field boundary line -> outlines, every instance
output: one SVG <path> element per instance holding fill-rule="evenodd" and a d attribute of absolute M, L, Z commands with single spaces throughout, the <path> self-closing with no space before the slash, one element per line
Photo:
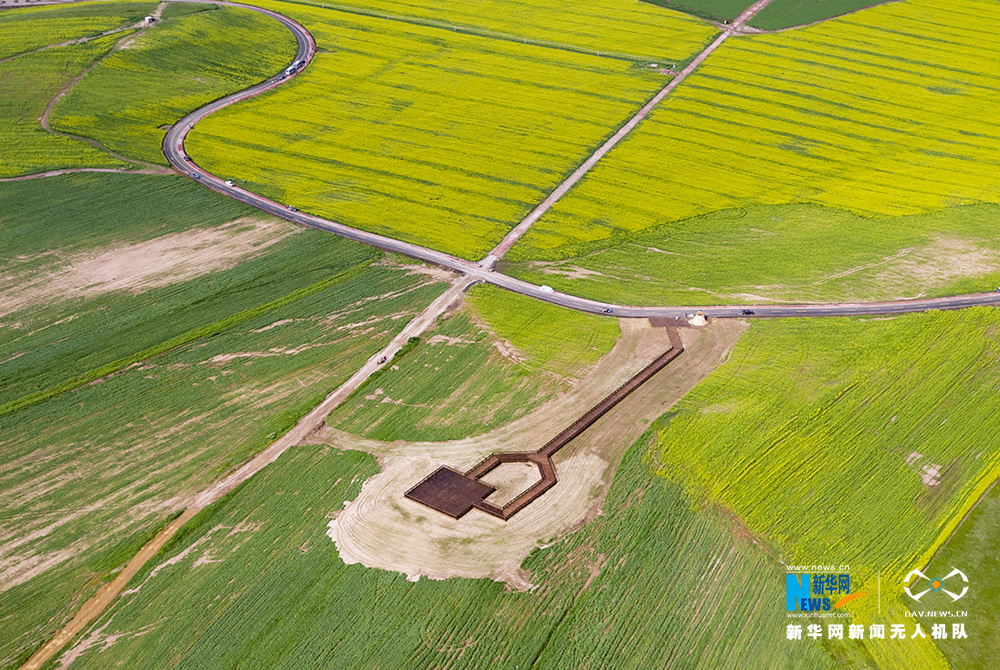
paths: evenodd
<path fill-rule="evenodd" d="M 84 631 L 110 607 L 127 584 L 166 544 L 185 524 L 206 508 L 271 464 L 290 448 L 299 444 L 324 425 L 327 416 L 375 372 L 391 364 L 394 356 L 413 338 L 419 336 L 436 323 L 438 318 L 452 307 L 477 280 L 462 275 L 452 280 L 451 286 L 405 326 L 390 342 L 377 352 L 347 380 L 269 446 L 234 471 L 213 483 L 190 499 L 180 516 L 172 521 L 139 551 L 113 581 L 103 586 L 78 611 L 72 620 L 39 648 L 19 670 L 37 670 L 57 655 L 78 635 Z"/>
<path fill-rule="evenodd" d="M 624 123 L 612 137 L 607 140 L 550 193 L 546 198 L 522 219 L 480 263 L 491 269 L 523 235 L 559 200 L 567 193 L 609 152 L 646 118 L 652 110 L 678 86 L 727 39 L 742 30 L 743 25 L 774 0 L 758 0 L 743 12 L 721 33 L 669 82 Z"/>
<path fill-rule="evenodd" d="M 250 307 L 224 318 L 181 334 L 161 343 L 80 374 L 46 389 L 42 389 L 0 405 L 0 417 L 7 415 L 58 396 L 122 371 L 142 362 L 204 338 L 213 336 L 249 320 L 296 302 L 321 291 L 357 277 L 371 265 L 367 260 L 337 274 L 256 306 Z"/>
<path fill-rule="evenodd" d="M 92 71 L 110 56 L 120 50 L 122 44 L 136 35 L 144 32 L 144 24 L 134 24 L 128 27 L 133 31 L 126 34 L 102 55 L 91 63 L 50 101 L 38 121 L 43 130 L 51 134 L 85 142 L 104 152 L 113 158 L 132 165 L 141 165 L 148 169 L 161 169 L 163 174 L 169 174 L 170 168 L 127 157 L 112 150 L 96 140 L 85 136 L 52 129 L 49 123 L 49 118 L 56 105 Z M 161 2 L 160 7 L 165 3 Z"/>
<path fill-rule="evenodd" d="M 662 56 L 636 55 L 617 52 L 597 50 L 564 43 L 528 38 L 508 33 L 470 26 L 449 23 L 435 19 L 385 13 L 356 6 L 326 3 L 316 3 L 299 0 L 278 0 L 279 2 L 329 10 L 350 14 L 445 30 L 450 32 L 529 45 L 627 61 L 641 61 L 662 59 Z M 670 60 L 675 64 L 687 59 Z M 700 17 L 684 14 L 703 21 Z"/>

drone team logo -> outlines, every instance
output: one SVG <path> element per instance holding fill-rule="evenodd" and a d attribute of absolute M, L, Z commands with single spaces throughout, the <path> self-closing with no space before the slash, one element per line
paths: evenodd
<path fill-rule="evenodd" d="M 953 602 L 958 600 L 964 596 L 968 590 L 968 577 L 960 570 L 954 567 L 951 572 L 943 578 L 929 577 L 917 569 L 912 570 L 904 579 L 903 583 L 906 594 L 915 601 L 919 602 L 922 597 L 931 592 L 942 592 L 951 597 Z M 958 594 L 944 587 L 946 581 L 957 576 L 961 577 L 961 582 L 952 582 L 952 588 L 954 589 L 961 585 L 962 589 Z M 913 576 L 920 578 L 911 584 L 908 584 Z M 924 589 L 915 593 L 920 588 Z"/>

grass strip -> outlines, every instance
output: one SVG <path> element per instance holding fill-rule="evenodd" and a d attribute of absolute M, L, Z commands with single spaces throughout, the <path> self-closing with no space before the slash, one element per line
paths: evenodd
<path fill-rule="evenodd" d="M 257 306 L 245 309 L 228 317 L 184 333 L 152 347 L 93 369 L 48 388 L 27 395 L 0 405 L 0 417 L 7 415 L 70 391 L 148 359 L 206 337 L 210 337 L 242 323 L 300 300 L 321 291 L 357 277 L 369 267 L 369 261 L 365 261 L 333 276 L 296 290 L 283 296 Z"/>

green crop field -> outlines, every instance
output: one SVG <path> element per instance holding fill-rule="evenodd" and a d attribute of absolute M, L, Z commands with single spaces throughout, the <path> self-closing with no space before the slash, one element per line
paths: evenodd
<path fill-rule="evenodd" d="M 954 668 L 989 668 L 995 663 L 997 639 L 993 633 L 1000 624 L 1000 615 L 995 608 L 1000 596 L 997 578 L 1000 565 L 996 559 L 1000 552 L 1000 488 L 994 486 L 922 572 L 932 578 L 944 578 L 956 567 L 963 571 L 969 579 L 969 592 L 956 604 L 969 613 L 967 624 L 968 639 L 956 640 L 951 638 L 951 621 L 931 617 L 921 618 L 925 629 L 930 631 L 933 624 L 947 623 L 949 637 L 937 643 Z M 945 581 L 946 588 L 960 593 L 960 576 Z M 926 609 L 933 610 L 935 606 L 928 597 Z M 935 602 L 951 604 L 946 598 Z M 912 609 L 918 609 L 917 605 L 910 603 Z"/>
<path fill-rule="evenodd" d="M 620 334 L 616 321 L 552 306 L 487 286 L 477 286 L 471 291 L 468 307 L 441 323 L 404 356 L 396 356 L 393 367 L 374 376 L 328 418 L 328 423 L 335 428 L 382 441 L 444 441 L 480 434 L 513 421 L 560 392 L 568 390 L 571 382 L 611 349 Z"/>
<path fill-rule="evenodd" d="M 538 284 L 548 284 L 563 292 L 617 304 L 669 305 L 758 304 L 769 302 L 864 301 L 990 291 L 1000 284 L 1000 242 L 985 234 L 1000 215 L 1000 207 L 989 205 L 957 207 L 935 213 L 904 216 L 864 216 L 817 205 L 783 205 L 728 210 L 580 246 L 567 259 L 555 262 L 530 261 L 505 265 L 504 271 Z"/>
<path fill-rule="evenodd" d="M 569 377 L 578 376 L 585 367 L 596 362 L 613 347 L 620 334 L 617 320 L 570 310 L 487 285 L 478 285 L 469 290 L 468 299 L 472 311 L 496 333 L 526 355 L 525 365 L 530 368 L 544 370 Z"/>
<path fill-rule="evenodd" d="M 510 258 L 555 260 L 572 254 L 582 245 L 721 210 L 775 204 L 815 203 L 867 216 L 918 214 L 968 204 L 1000 202 L 996 178 L 1000 140 L 993 122 L 996 92 L 995 62 L 1000 61 L 1000 43 L 976 38 L 979 33 L 1000 33 L 1000 3 L 956 0 L 945 6 L 924 0 L 885 5 L 801 30 L 729 39 L 627 139 L 613 151 L 512 249 Z M 871 233 L 851 240 L 856 248 L 870 244 Z"/>
<path fill-rule="evenodd" d="M 342 563 L 326 532 L 327 522 L 378 468 L 373 457 L 321 447 L 299 447 L 195 519 L 130 584 L 127 595 L 76 642 L 73 668 L 169 668 L 189 666 L 295 668 L 309 667 L 398 668 L 404 667 L 501 668 L 530 667 L 535 660 L 544 667 L 580 668 L 589 660 L 593 667 L 756 667 L 793 659 L 815 668 L 833 667 L 820 648 L 793 648 L 783 643 L 783 618 L 750 615 L 759 607 L 782 602 L 783 588 L 777 561 L 755 547 L 719 509 L 695 507 L 679 487 L 653 478 L 643 460 L 647 436 L 627 455 L 608 496 L 606 514 L 558 544 L 533 553 L 523 565 L 536 589 L 521 593 L 489 580 L 406 581 L 402 575 Z M 718 636 L 741 640 L 740 645 L 704 644 Z"/>
<path fill-rule="evenodd" d="M 321 53 L 301 76 L 274 91 L 214 114 L 196 126 L 187 145 L 190 154 L 210 171 L 239 181 L 271 198 L 344 223 L 473 258 L 482 257 L 582 159 L 645 101 L 667 78 L 647 65 L 448 31 L 437 28 L 281 3 L 273 6 L 304 23 L 315 35 Z"/>
<path fill-rule="evenodd" d="M 749 21 L 751 25 L 766 30 L 777 30 L 797 26 L 805 25 L 880 4 L 887 0 L 775 0 Z"/>
<path fill-rule="evenodd" d="M 329 415 L 327 423 L 335 428 L 378 440 L 441 441 L 481 434 L 518 418 L 568 386 L 552 377 L 533 374 L 529 368 L 504 358 L 491 343 L 489 334 L 463 312 L 452 316 L 430 332 L 411 350 L 394 358 L 392 367 L 369 379 L 352 397 Z"/>
<path fill-rule="evenodd" d="M 0 184 L 0 204 L 4 224 L 0 229 L 0 245 L 7 253 L 0 266 L 6 284 L 0 290 L 4 305 L 0 310 L 0 375 L 4 380 L 0 405 L 123 358 L 253 306 L 311 284 L 325 276 L 337 254 L 356 264 L 377 255 L 355 246 L 353 256 L 326 235 L 295 235 L 278 246 L 279 254 L 248 254 L 245 263 L 195 282 L 151 282 L 149 289 L 135 293 L 135 286 L 123 286 L 116 290 L 86 292 L 73 281 L 86 285 L 113 281 L 94 266 L 94 258 L 113 264 L 116 254 L 134 263 L 159 252 L 150 242 L 158 238 L 181 241 L 184 233 L 197 235 L 244 217 L 256 218 L 254 210 L 202 188 L 181 177 L 77 174 L 47 179 Z M 271 235 L 276 243 L 295 228 L 278 222 Z M 305 248 L 317 248 L 317 255 L 304 261 L 300 254 Z M 135 253 L 149 245 L 149 255 Z M 220 249 L 229 236 L 216 240 Z"/>
<path fill-rule="evenodd" d="M 881 618 L 897 624 L 903 615 L 897 586 L 912 567 L 923 565 L 985 489 L 1000 475 L 1000 439 L 993 427 L 1000 408 L 996 383 L 1000 361 L 997 313 L 989 307 L 960 312 L 930 313 L 883 320 L 859 319 L 788 320 L 757 323 L 743 336 L 726 365 L 720 367 L 681 401 L 661 434 L 656 458 L 661 476 L 680 483 L 709 502 L 729 508 L 755 533 L 764 537 L 785 564 L 800 565 L 838 563 L 848 565 L 857 588 L 872 588 L 879 570 L 884 593 Z M 879 667 L 945 667 L 944 659 L 929 638 L 896 645 L 866 644 L 865 650 Z M 877 617 L 874 599 L 862 599 L 851 609 L 854 617 L 868 624 Z"/>
<path fill-rule="evenodd" d="M 0 13 L 0 60 L 51 45 L 59 44 L 71 40 L 95 36 L 111 30 L 133 24 L 156 8 L 156 3 L 110 3 L 103 2 L 77 4 L 70 6 L 52 6 L 26 7 Z"/>
<path fill-rule="evenodd" d="M 382 262 L 382 252 L 337 237 L 273 220 L 178 177 L 80 174 L 0 184 L 0 244 L 6 250 L 0 266 L 5 282 L 0 291 L 0 433 L 0 486 L 5 492 L 0 517 L 18 540 L 0 543 L 0 668 L 16 665 L 76 610 L 83 598 L 106 580 L 189 495 L 267 446 L 392 337 L 444 288 L 442 284 Z"/>
<path fill-rule="evenodd" d="M 290 32 L 274 19 L 243 9 L 211 6 L 212 12 L 196 5 L 170 4 L 168 8 L 201 9 L 195 13 L 168 14 L 164 20 L 144 30 L 127 49 L 119 50 L 103 61 L 80 82 L 52 111 L 52 128 L 95 139 L 120 154 L 148 162 L 167 164 L 160 149 L 166 128 L 187 113 L 210 101 L 259 82 L 281 71 L 294 58 L 296 43 Z"/>
<path fill-rule="evenodd" d="M 0 79 L 4 84 L 0 91 L 0 146 L 4 147 L 0 159 L 0 178 L 41 172 L 50 169 L 82 166 L 86 167 L 125 168 L 125 164 L 82 141 L 47 133 L 38 122 L 49 103 L 80 74 L 96 60 L 108 52 L 126 33 L 119 33 L 77 45 L 50 49 L 0 63 Z"/>
<path fill-rule="evenodd" d="M 553 0 L 413 0 L 402 3 L 397 0 L 373 0 L 330 3 L 319 0 L 308 0 L 307 4 L 317 5 L 342 11 L 389 17 L 396 21 L 440 26 L 519 41 L 538 42 L 566 48 L 671 62 L 688 60 L 710 41 L 716 31 L 714 27 L 684 14 L 654 6 L 638 0 L 581 0 L 574 2 L 570 12 L 564 3 Z M 286 13 L 292 11 L 291 3 L 257 0 L 253 3 Z M 720 3 L 734 3 L 738 0 L 714 0 Z"/>

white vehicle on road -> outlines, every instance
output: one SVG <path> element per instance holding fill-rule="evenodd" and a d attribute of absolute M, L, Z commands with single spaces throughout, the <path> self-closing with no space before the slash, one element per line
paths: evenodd
<path fill-rule="evenodd" d="M 229 187 L 233 187 L 234 186 L 234 182 L 230 180 L 226 180 L 228 181 L 225 181 L 225 185 Z"/>

